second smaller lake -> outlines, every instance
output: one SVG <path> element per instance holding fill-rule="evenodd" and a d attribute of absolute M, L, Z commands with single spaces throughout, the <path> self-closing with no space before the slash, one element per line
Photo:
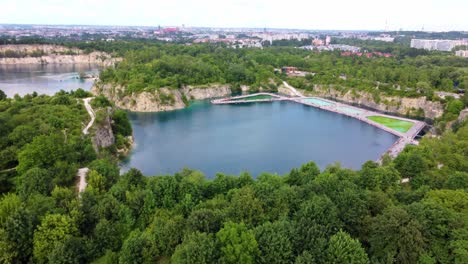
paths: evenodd
<path fill-rule="evenodd" d="M 24 64 L 22 65 L 0 65 L 0 89 L 6 93 L 8 97 L 12 97 L 16 94 L 22 96 L 35 92 L 42 94 L 52 95 L 61 90 L 69 91 L 81 88 L 85 90 L 90 90 L 94 82 L 92 79 L 79 80 L 79 72 L 83 72 L 89 75 L 99 75 L 99 69 L 97 65 L 87 64 L 54 64 L 42 65 Z"/>

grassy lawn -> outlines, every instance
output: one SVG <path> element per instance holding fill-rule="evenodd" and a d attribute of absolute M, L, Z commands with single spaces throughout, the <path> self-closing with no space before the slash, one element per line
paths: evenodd
<path fill-rule="evenodd" d="M 408 131 L 413 125 L 413 123 L 408 121 L 405 121 L 397 119 L 379 116 L 369 116 L 368 119 L 400 132 L 404 133 Z"/>
<path fill-rule="evenodd" d="M 269 95 L 258 95 L 254 96 L 242 98 L 234 99 L 235 100 L 251 100 L 266 99 L 272 99 L 273 97 Z"/>

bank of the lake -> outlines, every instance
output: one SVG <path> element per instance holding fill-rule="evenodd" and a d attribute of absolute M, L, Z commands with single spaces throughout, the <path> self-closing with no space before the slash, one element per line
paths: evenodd
<path fill-rule="evenodd" d="M 309 161 L 315 161 L 323 170 L 329 163 L 340 162 L 344 167 L 359 168 L 366 160 L 376 160 L 398 139 L 394 135 L 352 118 L 289 102 L 257 103 L 238 105 L 212 105 L 207 102 L 198 102 L 188 108 L 175 111 L 154 113 L 129 113 L 133 128 L 135 140 L 135 147 L 129 157 L 122 164 L 123 171 L 133 167 L 141 169 L 145 175 L 171 174 L 186 167 L 199 169 L 209 177 L 213 177 L 218 172 L 237 174 L 242 171 L 249 171 L 255 176 L 264 171 L 282 174 Z"/>

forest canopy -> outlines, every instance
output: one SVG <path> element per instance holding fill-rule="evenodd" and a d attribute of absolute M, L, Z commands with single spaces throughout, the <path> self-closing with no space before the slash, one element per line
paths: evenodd
<path fill-rule="evenodd" d="M 460 123 L 453 132 L 448 131 L 440 138 L 424 138 L 418 146 L 407 147 L 395 160 L 384 159 L 382 166 L 369 160 L 358 170 L 351 170 L 334 163 L 322 171 L 312 161 L 283 175 L 264 173 L 254 178 L 246 171 L 237 176 L 219 173 L 212 179 L 208 179 L 199 171 L 187 169 L 173 175 L 144 176 L 138 169 L 132 169 L 122 175 L 115 159 L 107 155 L 96 155 L 87 137 L 82 137 L 80 128 L 87 119 L 85 110 L 73 94 L 60 93 L 54 96 L 29 96 L 0 100 L 0 110 L 2 149 L 0 213 L 0 262 L 5 263 L 223 263 L 463 263 L 468 257 L 468 202 L 468 125 Z M 80 166 L 89 166 L 88 186 L 82 194 L 77 193 L 73 177 Z M 114 129 L 124 134 L 132 133 L 123 122 Z M 115 120 L 125 120 L 125 112 L 119 112 Z M 410 183 L 400 184 L 401 178 L 408 178 Z M 95 103 L 108 105 L 103 98 Z M 5 170 L 14 166 L 18 168 L 14 171 Z"/>

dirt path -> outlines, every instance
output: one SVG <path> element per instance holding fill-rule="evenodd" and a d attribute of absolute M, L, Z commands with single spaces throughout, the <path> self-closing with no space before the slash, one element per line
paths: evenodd
<path fill-rule="evenodd" d="M 287 88 L 291 90 L 294 95 L 298 97 L 304 97 L 304 95 L 303 95 L 299 92 L 293 87 L 290 85 L 285 81 L 283 81 L 283 83 Z"/>
<path fill-rule="evenodd" d="M 89 115 L 90 115 L 91 119 L 87 126 L 83 129 L 83 134 L 87 135 L 88 133 L 89 135 L 89 130 L 92 126 L 95 120 L 95 116 L 96 116 L 94 111 L 89 103 L 93 98 L 91 97 L 89 98 L 87 98 L 83 99 L 84 104 L 86 109 L 87 110 Z"/>
<path fill-rule="evenodd" d="M 94 123 L 96 115 L 90 104 L 90 102 L 93 98 L 92 97 L 83 99 L 84 105 L 87 111 L 91 118 L 91 119 L 87 126 L 82 131 L 84 135 L 88 135 L 89 134 L 89 130 L 92 126 Z M 77 173 L 77 178 L 78 176 L 79 180 L 77 184 L 78 192 L 80 193 L 84 191 L 87 185 L 86 177 L 89 171 L 89 168 L 84 167 L 86 168 L 80 168 Z"/>

